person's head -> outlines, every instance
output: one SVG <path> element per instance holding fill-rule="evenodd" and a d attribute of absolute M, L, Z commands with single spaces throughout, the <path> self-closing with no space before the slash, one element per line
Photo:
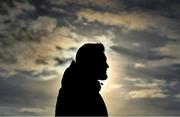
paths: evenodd
<path fill-rule="evenodd" d="M 106 57 L 104 53 L 104 46 L 100 43 L 86 43 L 88 44 L 84 44 L 82 47 L 81 46 L 77 52 L 76 57 L 76 64 L 81 67 L 81 69 L 86 72 L 84 73 L 88 73 L 87 75 L 93 76 L 97 80 L 103 80 L 107 79 L 107 73 L 106 75 L 107 68 L 109 68 L 108 64 L 106 62 Z"/>

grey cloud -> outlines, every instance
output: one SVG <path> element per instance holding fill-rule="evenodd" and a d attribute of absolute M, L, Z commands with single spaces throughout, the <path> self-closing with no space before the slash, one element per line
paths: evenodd
<path fill-rule="evenodd" d="M 57 62 L 56 65 L 62 65 L 74 59 L 72 58 L 67 58 L 65 59 L 56 57 L 56 58 L 53 59 Z"/>
<path fill-rule="evenodd" d="M 65 49 L 59 46 L 56 46 L 56 49 L 59 51 L 64 51 L 62 50 L 69 51 L 73 51 L 78 49 L 74 47 L 71 47 L 67 49 Z"/>
<path fill-rule="evenodd" d="M 124 32 L 122 28 L 116 28 L 111 30 L 115 36 L 113 40 L 112 41 L 116 44 L 110 48 L 113 50 L 127 58 L 128 60 L 137 61 L 150 61 L 148 60 L 152 61 L 166 59 L 170 60 L 174 60 L 178 57 L 163 53 L 161 52 L 159 48 L 163 47 L 170 44 L 170 43 L 174 43 L 174 44 L 178 41 L 177 39 L 173 39 L 160 35 L 156 32 L 138 31 L 130 31 Z"/>
<path fill-rule="evenodd" d="M 27 71 L 29 72 L 25 71 L 19 70 L 19 73 L 23 75 L 24 75 L 24 77 L 28 76 L 28 75 L 32 78 L 30 79 L 39 80 L 44 80 L 43 77 L 50 76 L 54 76 L 54 79 L 60 76 L 59 75 L 56 71 L 51 70 L 47 70 L 45 69 L 41 71 Z M 48 78 L 47 80 L 49 80 Z"/>
<path fill-rule="evenodd" d="M 38 19 L 32 20 L 21 19 L 21 20 L 18 19 L 18 15 L 19 16 L 27 13 L 25 12 L 22 13 L 18 14 L 17 17 L 14 17 L 10 19 L 8 19 L 8 14 L 5 15 L 6 18 L 1 20 L 3 21 L 1 23 L 0 21 L 1 29 L 0 27 L 1 34 L 0 32 L 1 37 L 0 46 L 0 57 L 1 55 L 0 62 L 2 64 L 15 64 L 19 62 L 23 62 L 28 55 L 26 54 L 30 54 L 29 55 L 37 51 L 36 44 L 41 43 L 42 41 L 42 37 L 44 37 L 48 35 L 53 31 L 56 26 L 56 20 L 47 16 L 45 17 L 38 17 Z M 45 22 L 51 25 L 37 24 L 40 22 L 42 23 Z M 11 1 L 13 4 L 17 5 L 19 4 L 14 4 L 19 1 Z M 15 10 L 18 9 L 17 6 L 13 9 Z M 36 60 L 36 62 L 41 62 L 38 60 Z M 44 64 L 45 66 L 45 62 L 43 62 Z M 2 16 L 1 14 L 0 17 Z"/>
<path fill-rule="evenodd" d="M 165 0 L 150 0 L 152 1 L 144 0 L 136 0 L 132 1 L 128 0 L 124 0 L 119 2 L 125 3 L 123 4 L 126 6 L 125 9 L 129 9 L 132 10 L 136 8 L 136 9 L 147 10 L 153 11 L 160 14 L 164 15 L 168 17 L 174 18 L 175 17 L 179 17 L 180 11 L 179 13 L 179 9 L 178 7 L 180 3 L 178 0 L 171 0 L 173 1 Z"/>
<path fill-rule="evenodd" d="M 145 49 L 141 51 L 132 50 L 130 49 L 116 46 L 112 46 L 111 49 L 112 49 L 120 54 L 124 55 L 128 58 L 126 59 L 139 60 L 155 60 L 167 58 L 169 59 L 173 59 L 176 57 L 172 57 L 170 56 L 164 55 L 157 51 L 152 51 L 147 49 L 147 50 Z"/>
<path fill-rule="evenodd" d="M 44 41 L 41 37 L 49 35 L 57 28 L 63 26 L 69 27 L 72 30 L 66 35 L 71 36 L 76 33 L 88 37 L 92 37 L 98 35 L 109 35 L 110 32 L 114 37 L 112 39 L 113 43 L 118 45 L 113 46 L 112 49 L 124 57 L 130 59 L 129 63 L 131 64 L 137 60 L 152 61 L 166 59 L 170 61 L 176 59 L 174 56 L 166 55 L 166 53 L 161 53 L 158 49 L 171 43 L 176 43 L 178 39 L 179 23 L 179 0 L 174 0 L 170 1 L 166 0 L 136 0 L 132 1 L 126 0 L 115 0 L 111 1 L 107 0 L 101 0 L 97 1 L 91 0 L 58 0 L 10 0 L 4 1 L 0 1 L 0 39 L 1 37 L 0 46 L 0 62 L 14 66 L 13 63 L 15 63 L 22 59 L 17 58 L 19 54 L 26 56 L 24 59 L 32 57 L 28 54 L 34 53 L 38 47 L 33 44 L 37 45 Z M 9 73 L 5 70 L 0 70 L 0 98 L 1 96 L 0 105 L 0 115 L 54 115 L 53 109 L 52 111 L 47 110 L 47 113 L 38 114 L 34 109 L 45 109 L 42 107 L 49 107 L 54 108 L 55 104 L 56 96 L 58 92 L 58 88 L 54 86 L 59 86 L 59 79 L 56 79 L 60 73 L 50 70 L 43 70 L 32 71 L 22 70 L 15 70 L 15 73 Z M 150 115 L 179 115 L 179 101 L 174 98 L 174 95 L 179 93 L 178 88 L 179 90 L 179 64 L 172 64 L 174 65 L 152 67 L 154 68 L 145 67 L 136 69 L 132 66 L 125 67 L 124 71 L 128 77 L 139 77 L 142 79 L 135 83 L 123 80 L 117 83 L 124 83 L 123 86 L 127 89 L 126 94 L 129 90 L 133 90 L 146 88 L 159 79 L 167 82 L 163 85 L 159 86 L 167 95 L 172 95 L 162 99 L 150 99 L 148 98 L 142 99 L 124 100 L 127 102 L 121 102 L 121 96 L 118 89 L 116 90 L 117 95 L 111 94 L 107 101 L 115 108 L 112 113 L 115 115 L 147 115 L 147 113 Z M 151 28 L 145 31 L 132 31 L 128 30 L 124 27 L 110 26 L 97 21 L 92 22 L 88 22 L 85 18 L 79 19 L 75 14 L 77 11 L 86 9 L 87 8 L 94 9 L 95 11 L 106 12 L 117 14 L 118 12 L 125 11 L 128 13 L 132 11 L 146 11 L 142 13 L 150 13 L 154 20 L 158 20 L 159 24 L 155 28 Z M 32 28 L 32 22 L 38 20 L 39 16 L 51 18 L 56 20 L 56 26 L 49 31 L 44 28 Z M 53 56 L 51 59 L 56 62 L 55 67 L 62 66 L 66 63 L 71 60 L 71 58 L 58 56 L 59 57 Z M 57 55 L 61 55 L 61 51 L 66 52 L 74 51 L 78 48 L 73 47 L 66 49 L 60 46 L 54 46 Z M 41 56 L 37 59 L 33 60 L 34 63 L 40 65 L 51 65 L 46 58 Z M 16 2 L 23 4 L 23 6 L 29 5 L 28 9 L 24 9 L 24 8 L 17 10 Z M 11 12 L 2 5 L 6 3 L 8 7 L 14 9 L 16 12 L 13 16 Z M 147 87 L 143 87 L 142 82 L 148 85 Z M 48 76 L 55 78 L 55 79 L 47 78 Z M 78 42 L 82 42 L 81 37 Z M 161 32 L 159 29 L 162 25 Z M 12 15 L 10 20 L 9 15 Z M 161 34 L 163 30 L 165 33 Z M 162 16 L 160 17 L 154 17 L 156 16 Z"/>
<path fill-rule="evenodd" d="M 73 57 L 57 57 L 59 56 L 53 58 L 53 59 L 56 63 L 53 65 L 57 66 L 61 66 L 73 60 Z M 75 47 L 65 48 L 59 47 L 61 46 L 56 46 L 56 49 L 59 54 L 60 54 L 64 53 L 62 52 L 69 53 L 73 51 L 74 52 L 78 49 Z"/>
<path fill-rule="evenodd" d="M 59 73 L 57 71 L 45 69 L 41 70 L 28 70 L 30 71 L 24 70 L 19 70 L 17 69 L 11 70 L 0 68 L 0 73 L 1 71 L 0 77 L 5 78 L 9 78 L 9 79 L 13 78 L 12 79 L 17 77 L 18 78 L 33 80 L 39 81 L 48 80 L 52 80 L 50 79 L 43 79 L 43 77 L 51 76 L 55 77 L 51 79 L 57 79 L 55 78 L 59 77 Z"/>
<path fill-rule="evenodd" d="M 127 107 L 129 107 L 131 111 L 131 115 L 147 115 L 156 116 L 160 115 L 159 116 L 169 115 L 173 116 L 172 115 L 176 116 L 174 115 L 179 115 L 178 108 L 179 110 L 179 107 L 177 103 L 179 103 L 178 100 L 176 100 L 169 98 L 160 99 L 154 98 L 156 99 L 133 99 L 128 101 L 128 105 L 129 104 L 131 105 Z M 168 110 L 169 105 L 170 105 L 175 109 Z M 132 105 L 136 105 L 137 106 L 132 106 Z M 141 106 L 138 106 L 139 105 Z M 149 113 L 150 112 L 152 113 Z"/>
<path fill-rule="evenodd" d="M 179 94 L 179 90 L 178 89 L 180 88 L 179 85 L 180 84 L 179 79 L 179 71 L 180 69 L 179 64 L 173 64 L 169 65 L 165 65 L 154 67 L 138 69 L 135 68 L 130 66 L 126 68 L 126 73 L 128 77 L 129 75 L 131 79 L 132 76 L 132 81 L 135 76 L 135 78 L 139 78 L 142 80 L 139 80 L 145 82 L 143 83 L 144 85 L 146 81 L 148 83 L 152 83 L 152 81 L 158 81 L 160 83 L 159 80 L 163 80 L 165 84 L 163 85 L 164 84 L 159 84 L 159 88 L 161 88 L 165 94 L 171 97 L 175 98 L 176 95 Z M 138 87 L 134 85 L 137 84 L 129 81 L 127 81 L 127 87 L 130 86 L 129 88 L 132 89 L 138 89 Z"/>
<path fill-rule="evenodd" d="M 0 114 L 1 116 L 5 116 L 10 115 L 8 116 L 20 115 L 20 113 L 18 113 L 17 108 L 17 106 L 13 105 L 9 106 L 5 105 L 1 105 L 0 108 Z"/>
<path fill-rule="evenodd" d="M 3 51 L 2 49 L 0 52 L 0 63 L 4 63 L 11 64 L 17 63 L 17 60 L 15 55 L 12 54 L 14 53 L 8 52 L 8 50 Z M 6 52 L 7 52 L 7 53 L 6 54 Z"/>
<path fill-rule="evenodd" d="M 22 0 L 8 0 L 4 1 L 0 1 L 1 5 L 2 8 L 4 3 L 5 4 L 6 4 L 11 7 L 16 7 L 15 2 L 19 2 L 24 3 L 24 1 Z"/>
<path fill-rule="evenodd" d="M 87 1 L 81 0 L 72 0 L 74 1 L 68 0 L 59 0 L 57 1 L 53 0 L 49 2 L 52 3 L 50 4 L 61 7 L 69 6 L 79 8 L 90 8 L 98 10 L 111 10 L 113 11 L 117 9 L 121 9 L 123 8 L 123 4 L 119 4 L 118 1 L 118 0 L 109 1 L 107 0 L 96 1 L 94 0 L 85 0 Z"/>
<path fill-rule="evenodd" d="M 3 108 L 0 112 L 1 116 L 4 113 L 4 115 L 26 115 L 29 113 L 21 113 L 18 111 L 22 108 L 28 107 L 35 108 L 39 108 L 43 110 L 43 109 L 47 107 L 52 108 L 56 107 L 55 106 L 56 98 L 58 90 L 56 87 L 58 86 L 58 79 L 54 79 L 45 81 L 41 80 L 36 80 L 30 79 L 26 77 L 28 75 L 19 75 L 22 73 L 16 73 L 18 74 L 10 78 L 0 78 L 0 87 L 1 85 L 0 92 L 1 92 L 0 95 L 1 98 L 0 103 L 1 107 Z M 42 113 L 32 113 L 30 114 L 37 115 L 53 115 L 54 113 L 54 111 L 49 109 L 47 113 L 42 112 Z M 5 112 L 1 112 L 6 106 L 7 110 Z M 50 88 L 53 91 L 49 91 Z M 12 110 L 12 111 L 9 110 L 13 109 Z"/>
<path fill-rule="evenodd" d="M 107 96 L 107 101 L 110 105 L 111 106 L 109 107 L 114 109 L 110 109 L 110 113 L 113 113 L 112 117 L 113 116 L 167 116 L 178 115 L 180 114 L 178 110 L 179 110 L 179 103 L 178 99 L 173 98 L 169 97 L 165 98 L 141 98 L 127 99 L 123 99 L 120 97 L 113 97 L 115 96 L 111 94 Z M 115 101 L 110 101 L 110 99 L 112 99 Z M 168 109 L 169 106 L 172 109 Z"/>
<path fill-rule="evenodd" d="M 33 6 L 29 4 L 27 0 L 8 0 L 4 1 L 1 1 L 1 3 L 0 7 L 1 11 L 0 14 L 6 18 L 6 19 L 15 20 L 13 19 L 18 17 L 18 16 L 23 14 L 27 12 L 28 11 L 34 10 L 34 7 Z"/>
<path fill-rule="evenodd" d="M 46 60 L 42 59 L 36 59 L 35 63 L 36 62 L 38 64 L 40 64 L 47 65 L 48 63 Z"/>
<path fill-rule="evenodd" d="M 109 31 L 113 30 L 114 27 L 112 26 L 108 26 L 103 24 L 99 22 L 88 22 L 86 19 L 82 18 L 81 20 L 74 23 L 73 22 L 73 26 L 75 26 L 77 30 L 72 30 L 75 32 L 82 35 L 89 37 L 100 35 L 106 34 L 107 35 Z"/>
<path fill-rule="evenodd" d="M 178 9 L 179 4 L 180 4 L 178 0 L 174 0 L 170 1 L 166 0 L 150 0 L 152 1 L 146 0 L 133 0 L 135 1 L 127 0 L 120 0 L 122 1 L 116 0 L 111 1 L 103 0 L 100 1 L 90 0 L 85 1 L 81 0 L 73 0 L 75 1 L 67 0 L 52 1 L 54 0 L 50 1 L 49 0 L 49 4 L 56 6 L 56 7 L 75 6 L 79 8 L 89 8 L 94 9 L 100 11 L 108 11 L 112 12 L 123 11 L 129 11 L 138 10 L 151 11 L 167 16 L 172 18 L 180 16 L 178 14 L 180 13 Z"/>
<path fill-rule="evenodd" d="M 67 18 L 69 17 L 73 18 L 74 15 L 73 14 L 77 9 L 78 7 L 75 6 L 70 4 L 71 5 L 65 6 L 61 6 L 61 1 L 57 2 L 58 3 L 53 4 L 53 1 L 45 0 L 37 0 L 39 1 L 33 0 L 27 0 L 30 4 L 36 8 L 33 12 L 30 12 L 26 14 L 20 16 L 19 18 L 22 19 L 25 17 L 27 17 L 31 19 L 32 18 L 36 19 L 39 16 L 47 16 L 52 17 L 60 20 L 59 21 L 59 22 L 62 26 L 64 23 L 68 23 L 64 20 L 66 19 L 67 20 L 71 20 Z"/>
<path fill-rule="evenodd" d="M 95 21 L 103 23 L 105 25 L 111 25 L 121 27 L 128 31 L 131 30 L 145 30 L 149 32 L 158 32 L 160 35 L 169 37 L 170 38 L 178 39 L 179 37 L 178 31 L 179 29 L 179 24 L 178 20 L 169 18 L 160 14 L 155 13 L 157 12 L 139 10 L 125 11 L 117 11 L 117 13 L 108 12 L 100 11 L 92 9 L 86 9 L 82 10 L 81 9 L 78 13 L 77 11 L 77 16 L 86 18 L 89 22 L 95 22 Z M 153 18 L 156 17 L 155 19 Z M 134 17 L 134 21 L 133 19 Z M 142 18 L 143 17 L 145 18 Z"/>
<path fill-rule="evenodd" d="M 118 28 L 115 30 L 113 30 L 114 34 L 115 34 L 117 39 L 113 40 L 116 43 L 124 45 L 124 41 L 127 45 L 127 47 L 132 47 L 132 43 L 135 42 L 139 43 L 141 48 L 139 49 L 142 50 L 142 48 L 148 49 L 149 48 L 157 48 L 165 45 L 169 43 L 172 43 L 177 41 L 177 39 L 168 38 L 168 37 L 160 35 L 156 30 L 150 32 L 146 31 L 125 31 L 124 33 L 123 28 Z"/>
<path fill-rule="evenodd" d="M 128 66 L 130 67 L 127 67 L 127 74 L 129 70 L 130 71 L 132 72 L 130 73 L 131 72 L 128 73 L 134 76 L 138 76 L 138 73 L 140 76 L 140 74 L 144 75 L 143 74 L 150 77 L 155 78 L 163 79 L 167 81 L 178 80 L 179 76 L 178 76 L 180 68 L 179 69 L 179 64 L 171 64 L 169 65 L 164 65 L 160 66 L 162 65 L 155 67 L 146 68 L 140 69 L 136 69 L 132 67 Z"/>
<path fill-rule="evenodd" d="M 152 2 L 152 4 L 150 0 L 149 2 L 147 1 L 145 2 L 146 6 L 157 7 L 154 9 L 149 11 L 148 9 L 147 11 L 145 10 L 149 7 L 143 8 L 140 10 L 146 13 L 144 14 L 148 14 L 151 18 L 149 18 L 150 22 L 149 20 L 149 24 L 151 21 L 155 23 L 147 30 L 152 31 L 154 31 L 159 33 L 160 35 L 169 37 L 170 38 L 179 39 L 180 36 L 178 32 L 180 23 L 179 22 L 179 13 L 180 15 L 179 9 L 179 5 L 180 5 L 179 1 L 175 0 L 176 1 L 170 1 L 164 0 L 166 1 L 159 1 L 161 2 L 155 1 Z M 156 17 L 154 20 L 153 17 Z M 150 5 L 149 3 L 150 1 Z"/>
<path fill-rule="evenodd" d="M 58 26 L 58 29 L 62 27 L 70 24 L 78 18 L 73 15 L 73 9 L 69 8 L 69 6 L 65 7 L 61 7 L 51 4 L 50 1 L 44 0 L 38 0 L 40 1 L 33 0 L 29 0 L 21 1 L 17 0 L 13 1 L 9 0 L 9 1 L 2 2 L 2 10 L 7 12 L 5 15 L 0 15 L 2 22 L 0 22 L 1 27 L 0 30 L 1 39 L 0 44 L 0 57 L 1 55 L 0 61 L 4 68 L 8 68 L 12 66 L 12 64 L 20 69 L 25 68 L 30 69 L 34 67 L 35 68 L 39 66 L 46 66 L 54 64 L 53 62 L 54 55 L 50 56 L 47 52 L 45 56 L 44 51 L 49 52 L 56 53 L 52 46 L 50 44 L 50 49 L 45 45 L 47 41 L 54 44 L 55 47 L 57 45 L 50 39 L 63 34 L 57 34 L 58 31 L 55 32 L 57 35 L 53 35 L 54 31 Z M 11 8 L 18 12 L 10 18 L 8 13 L 11 12 Z M 19 9 L 22 5 L 27 6 L 27 9 Z M 75 49 L 70 47 L 68 51 L 72 51 Z M 62 57 L 60 53 L 58 53 L 58 57 Z M 60 42 L 61 37 L 58 40 Z M 7 5 L 8 9 L 5 7 Z M 69 36 L 69 41 L 71 38 Z M 57 41 L 57 39 L 53 40 Z"/>
<path fill-rule="evenodd" d="M 17 61 L 17 56 L 20 52 L 23 47 L 23 49 L 26 48 L 32 48 L 30 47 L 25 46 L 27 47 L 23 46 L 25 45 L 29 45 L 28 42 L 26 42 L 22 43 L 22 42 L 27 40 L 28 39 L 33 40 L 37 40 L 33 38 L 36 36 L 32 34 L 33 35 L 26 33 L 28 32 L 22 31 L 18 31 L 18 32 L 13 34 L 13 33 L 16 29 L 15 30 L 16 26 L 14 29 L 14 31 L 12 30 L 8 32 L 10 33 L 5 35 L 9 37 L 7 37 L 1 38 L 0 45 L 1 50 L 0 53 L 1 59 L 1 63 L 16 63 Z M 11 27 L 10 25 L 9 29 Z M 18 49 L 17 47 L 18 45 Z M 13 47 L 13 51 L 12 49 Z"/>

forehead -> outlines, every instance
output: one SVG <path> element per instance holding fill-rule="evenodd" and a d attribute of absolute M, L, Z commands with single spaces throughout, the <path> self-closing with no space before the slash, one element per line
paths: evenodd
<path fill-rule="evenodd" d="M 105 53 L 103 53 L 101 54 L 97 57 L 98 62 L 99 61 L 106 61 L 107 59 L 105 55 Z"/>

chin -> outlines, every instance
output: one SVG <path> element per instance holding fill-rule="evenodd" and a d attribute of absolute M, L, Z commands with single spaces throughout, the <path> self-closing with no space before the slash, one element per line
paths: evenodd
<path fill-rule="evenodd" d="M 107 79 L 107 75 L 105 74 L 106 75 L 101 75 L 101 77 L 99 77 L 99 80 L 106 80 Z"/>

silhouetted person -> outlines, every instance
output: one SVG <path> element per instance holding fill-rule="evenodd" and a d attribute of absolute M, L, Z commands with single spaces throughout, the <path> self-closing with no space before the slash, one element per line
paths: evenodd
<path fill-rule="evenodd" d="M 62 80 L 61 84 L 61 88 L 59 91 L 59 93 L 56 106 L 55 116 L 108 116 L 107 110 L 104 102 L 99 92 L 101 90 L 101 86 L 99 81 L 97 80 L 106 80 L 107 78 L 106 72 L 108 67 L 109 67 L 107 63 L 106 62 L 106 57 L 104 53 L 104 47 L 102 44 L 98 43 L 94 44 L 92 43 L 88 43 L 79 48 L 76 55 L 76 61 L 72 61 L 70 66 L 65 70 Z"/>

